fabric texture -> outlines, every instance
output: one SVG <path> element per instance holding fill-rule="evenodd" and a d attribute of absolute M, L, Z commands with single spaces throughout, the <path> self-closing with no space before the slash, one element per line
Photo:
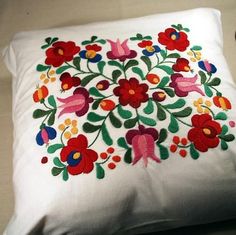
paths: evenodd
<path fill-rule="evenodd" d="M 222 52 L 223 45 L 219 11 L 211 9 L 198 9 L 194 10 L 152 16 L 128 20 L 38 31 L 18 33 L 5 51 L 5 61 L 13 76 L 13 120 L 15 129 L 14 136 L 14 184 L 16 199 L 15 213 L 4 234 L 26 234 L 40 232 L 44 234 L 129 234 L 164 230 L 175 227 L 235 218 L 236 212 L 232 205 L 236 203 L 235 190 L 235 110 L 232 102 L 235 98 L 235 88 Z"/>

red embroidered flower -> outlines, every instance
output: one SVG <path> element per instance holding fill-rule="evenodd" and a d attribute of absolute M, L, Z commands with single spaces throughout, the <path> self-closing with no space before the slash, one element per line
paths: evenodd
<path fill-rule="evenodd" d="M 71 77 L 71 75 L 67 72 L 65 73 L 64 73 L 60 76 L 61 86 L 62 90 L 65 91 L 71 89 L 73 87 L 79 86 L 81 82 L 80 78 L 78 77 Z"/>
<path fill-rule="evenodd" d="M 45 63 L 48 65 L 53 65 L 54 67 L 58 67 L 64 63 L 72 60 L 74 55 L 78 53 L 80 51 L 80 47 L 75 44 L 74 42 L 70 41 L 66 42 L 60 41 L 53 43 L 51 48 L 47 49 L 46 53 L 47 59 L 46 57 Z"/>
<path fill-rule="evenodd" d="M 43 86 L 36 88 L 38 89 L 34 92 L 33 97 L 34 102 L 40 102 L 45 99 L 48 95 L 48 91 L 47 87 L 43 85 Z"/>
<path fill-rule="evenodd" d="M 138 108 L 141 104 L 142 102 L 146 102 L 148 99 L 148 94 L 146 93 L 148 90 L 148 86 L 145 84 L 139 84 L 139 81 L 135 78 L 130 78 L 129 80 L 125 79 L 120 79 L 119 81 L 119 85 L 121 86 L 116 87 L 113 91 L 116 96 L 119 96 L 119 103 L 124 106 L 128 105 L 128 104 L 134 108 Z"/>
<path fill-rule="evenodd" d="M 72 138 L 68 141 L 67 146 L 63 147 L 60 154 L 61 160 L 63 162 L 67 162 L 68 166 L 67 167 L 68 172 L 72 175 L 77 175 L 83 173 L 88 173 L 92 171 L 94 167 L 94 163 L 97 159 L 98 158 L 98 154 L 93 150 L 92 149 L 88 149 L 88 143 L 87 138 L 83 135 L 79 135 L 75 138 Z"/>
<path fill-rule="evenodd" d="M 184 72 L 189 72 L 190 70 L 189 61 L 187 59 L 183 58 L 178 58 L 176 61 L 176 62 L 172 67 L 173 70 L 177 72 L 183 71 Z"/>
<path fill-rule="evenodd" d="M 185 51 L 189 44 L 188 38 L 186 33 L 182 32 L 177 32 L 175 29 L 171 28 L 167 28 L 165 31 L 158 34 L 158 40 L 161 44 L 166 46 L 166 49 L 170 50 L 174 50 Z"/>
<path fill-rule="evenodd" d="M 195 148 L 202 152 L 204 152 L 208 151 L 208 148 L 214 148 L 218 146 L 219 142 L 219 140 L 218 135 L 221 133 L 222 129 L 219 123 L 211 119 L 213 118 L 208 114 L 203 114 L 199 115 L 197 114 L 192 117 L 192 123 L 193 127 L 188 133 L 188 139 L 194 143 Z"/>
<path fill-rule="evenodd" d="M 215 96 L 213 99 L 214 104 L 218 107 L 222 108 L 222 109 L 227 111 L 228 110 L 232 108 L 231 103 L 226 97 L 220 96 Z"/>

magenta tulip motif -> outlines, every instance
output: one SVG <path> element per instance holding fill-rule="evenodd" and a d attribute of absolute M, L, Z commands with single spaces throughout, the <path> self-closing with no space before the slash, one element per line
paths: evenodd
<path fill-rule="evenodd" d="M 119 39 L 115 42 L 111 40 L 106 40 L 110 43 L 111 49 L 112 50 L 107 52 L 107 56 L 108 58 L 113 60 L 115 59 L 119 59 L 121 61 L 125 61 L 126 59 L 130 59 L 136 57 L 137 53 L 136 51 L 132 50 L 130 50 L 127 44 L 128 40 L 128 39 L 125 40 L 121 43 Z"/>

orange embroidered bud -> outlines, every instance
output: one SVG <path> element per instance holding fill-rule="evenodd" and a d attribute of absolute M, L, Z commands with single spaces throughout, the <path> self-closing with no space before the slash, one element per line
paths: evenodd
<path fill-rule="evenodd" d="M 221 109 L 226 110 L 231 109 L 231 104 L 229 100 L 225 97 L 221 96 L 215 96 L 213 99 L 214 104 L 218 107 L 223 108 Z"/>
<path fill-rule="evenodd" d="M 103 100 L 100 102 L 100 106 L 103 110 L 108 111 L 110 111 L 114 109 L 115 108 L 115 104 L 112 100 L 104 99 L 106 100 Z"/>
<path fill-rule="evenodd" d="M 154 84 L 158 84 L 160 81 L 160 77 L 158 75 L 150 73 L 151 74 L 147 74 L 146 78 L 150 83 Z"/>
<path fill-rule="evenodd" d="M 36 91 L 35 91 L 33 95 L 33 99 L 35 102 L 39 102 L 48 96 L 48 90 L 46 86 L 40 86 L 42 87 L 38 87 Z"/>

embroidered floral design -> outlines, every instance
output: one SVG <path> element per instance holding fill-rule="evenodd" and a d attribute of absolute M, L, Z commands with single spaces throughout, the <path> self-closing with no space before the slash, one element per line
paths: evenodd
<path fill-rule="evenodd" d="M 217 69 L 213 62 L 206 59 L 200 45 L 190 45 L 188 37 L 189 29 L 178 24 L 151 35 L 143 35 L 139 33 L 129 38 L 121 39 L 104 39 L 94 36 L 81 42 L 63 41 L 56 37 L 48 37 L 41 47 L 45 52 L 45 64 L 38 64 L 36 69 L 39 73 L 39 79 L 36 83 L 36 88 L 32 93 L 33 101 L 37 107 L 33 113 L 33 117 L 36 121 L 38 128 L 35 133 L 37 144 L 47 152 L 39 158 L 39 162 L 52 165 L 51 172 L 53 176 L 61 175 L 66 182 L 71 175 L 91 174 L 95 171 L 97 179 L 103 179 L 110 171 L 119 168 L 124 164 L 129 164 L 133 167 L 140 165 L 144 167 L 157 167 L 163 161 L 176 155 L 182 158 L 190 157 L 196 160 L 206 152 L 216 148 L 226 151 L 235 137 L 229 131 L 236 126 L 233 120 L 228 120 L 228 114 L 233 107 L 230 100 L 220 92 L 221 79 L 217 75 Z"/>
<path fill-rule="evenodd" d="M 53 43 L 51 48 L 47 49 L 46 53 L 47 59 L 46 57 L 45 63 L 48 65 L 53 65 L 54 67 L 58 67 L 64 63 L 72 60 L 74 55 L 78 53 L 80 51 L 80 47 L 76 46 L 74 42 L 70 41 L 66 42 L 60 41 L 56 41 L 58 42 Z"/>

